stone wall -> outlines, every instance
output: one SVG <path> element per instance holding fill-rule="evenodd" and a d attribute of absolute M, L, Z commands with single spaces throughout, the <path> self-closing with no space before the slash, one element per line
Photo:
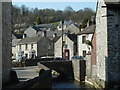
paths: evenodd
<path fill-rule="evenodd" d="M 119 5 L 112 6 L 108 5 L 107 11 L 107 15 L 110 15 L 106 18 L 109 18 L 107 19 L 108 27 L 107 29 L 108 33 L 107 37 L 108 39 L 108 55 L 106 63 L 106 79 L 108 83 L 107 82 L 107 87 L 111 87 L 109 88 L 113 87 L 111 86 L 116 87 L 119 83 L 120 85 L 120 70 L 119 72 L 120 68 L 120 12 L 119 8 L 120 9 Z"/>
<path fill-rule="evenodd" d="M 70 61 L 56 61 L 44 62 L 46 61 L 38 63 L 38 68 L 39 70 L 42 69 L 48 70 L 49 69 L 57 71 L 60 75 L 61 78 L 64 79 L 62 78 L 72 80 L 74 79 L 78 81 L 84 81 L 85 80 L 85 76 L 86 72 L 85 71 L 86 67 L 85 64 L 85 60 L 74 60 Z"/>
<path fill-rule="evenodd" d="M 39 67 L 41 64 L 47 67 L 52 70 L 54 70 L 60 74 L 60 78 L 69 79 L 74 79 L 73 72 L 72 62 L 70 61 L 42 61 L 39 63 Z M 42 68 L 41 67 L 41 69 L 42 69 Z M 44 69 L 44 68 L 43 67 L 43 69 Z"/>
<path fill-rule="evenodd" d="M 86 69 L 86 67 L 85 62 L 86 64 L 85 60 L 72 60 L 73 74 L 74 72 L 74 79 L 78 81 L 85 81 Z"/>
<path fill-rule="evenodd" d="M 49 70 L 43 70 L 39 72 L 39 76 L 29 80 L 25 82 L 20 82 L 10 86 L 4 87 L 3 90 L 28 90 L 41 89 L 39 90 L 46 89 L 50 89 L 51 90 L 52 88 L 52 80 L 51 71 Z"/>
<path fill-rule="evenodd" d="M 97 9 L 96 20 L 96 68 L 97 68 L 96 72 L 97 74 L 95 78 L 95 81 L 104 88 L 108 87 L 109 88 L 113 88 L 118 87 L 116 86 L 120 84 L 120 77 L 119 79 L 120 73 L 119 71 L 120 67 L 120 50 L 119 46 L 120 46 L 120 14 L 120 5 L 114 4 L 108 4 L 108 5 L 104 3 L 104 0 L 99 0 Z"/>
<path fill-rule="evenodd" d="M 0 90 L 2 87 L 2 33 L 0 33 Z M 0 13 L 0 32 L 2 32 L 2 13 Z M 0 1 L 0 12 L 2 12 L 2 3 Z"/>
<path fill-rule="evenodd" d="M 97 70 L 96 68 L 97 73 L 96 78 L 97 76 L 96 81 L 97 82 L 103 87 L 105 87 L 105 83 L 104 83 L 106 80 L 106 73 L 105 66 L 105 62 L 107 59 L 108 55 L 108 51 L 107 42 L 108 44 L 107 37 L 107 17 L 104 17 L 107 15 L 107 11 L 106 8 L 102 8 L 102 6 L 106 6 L 104 2 L 98 2 L 98 5 L 96 17 L 96 64 L 97 68 L 96 66 Z"/>
<path fill-rule="evenodd" d="M 0 74 L 1 72 L 2 70 L 2 80 L 0 80 L 1 81 L 4 83 L 7 83 L 10 79 L 11 64 L 11 54 L 12 56 L 11 51 L 12 47 L 11 46 L 12 42 L 11 44 L 11 2 L 0 2 L 0 13 L 1 11 L 0 16 L 0 52 L 1 50 L 0 55 L 1 59 L 0 59 L 2 63 L 2 65 L 0 65 L 2 69 L 1 71 L 0 69 Z"/>
<path fill-rule="evenodd" d="M 92 74 L 92 66 L 91 59 L 91 55 L 86 55 L 85 60 L 86 58 L 86 76 L 89 78 L 91 78 Z"/>

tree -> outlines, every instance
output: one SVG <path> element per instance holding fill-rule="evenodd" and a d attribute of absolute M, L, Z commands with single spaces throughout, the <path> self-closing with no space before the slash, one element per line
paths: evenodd
<path fill-rule="evenodd" d="M 36 20 L 36 23 L 37 25 L 42 24 L 40 17 L 39 15 Z"/>
<path fill-rule="evenodd" d="M 64 11 L 69 11 L 73 12 L 74 11 L 72 7 L 70 6 L 66 6 L 68 7 L 65 7 Z"/>
<path fill-rule="evenodd" d="M 95 13 L 92 9 L 88 8 L 81 9 L 77 11 L 73 11 L 75 10 L 70 6 L 65 7 L 64 11 L 58 10 L 57 11 L 53 9 L 43 9 L 33 8 L 29 9 L 31 8 L 24 6 L 26 5 L 23 5 L 20 7 L 13 5 L 12 6 L 12 28 L 14 29 L 13 32 L 15 29 L 14 25 L 15 26 L 17 24 L 22 24 L 24 23 L 30 25 L 38 24 L 45 23 L 43 24 L 50 23 L 55 23 L 60 21 L 64 19 L 67 20 L 71 20 L 76 23 L 82 23 L 81 29 L 82 28 L 84 28 L 85 27 L 88 20 L 89 20 L 91 24 L 95 24 L 95 19 L 94 21 Z M 92 19 L 91 17 L 92 15 Z"/>

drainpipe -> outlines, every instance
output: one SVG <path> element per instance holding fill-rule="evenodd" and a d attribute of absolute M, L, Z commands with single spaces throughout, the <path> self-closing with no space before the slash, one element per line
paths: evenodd
<path fill-rule="evenodd" d="M 62 20 L 62 59 L 63 57 L 63 30 L 64 20 Z"/>

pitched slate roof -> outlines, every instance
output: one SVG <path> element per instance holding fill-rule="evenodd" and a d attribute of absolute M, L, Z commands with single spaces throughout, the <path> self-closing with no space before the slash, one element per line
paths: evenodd
<path fill-rule="evenodd" d="M 51 24 L 39 24 L 41 25 L 36 25 L 36 27 L 41 28 L 49 28 L 54 26 Z"/>
<path fill-rule="evenodd" d="M 23 35 L 21 34 L 12 34 L 12 39 L 22 39 L 23 37 Z"/>
<path fill-rule="evenodd" d="M 45 28 L 51 28 L 49 29 L 53 30 L 53 25 L 51 24 L 39 24 L 41 25 L 36 25 L 31 28 L 33 28 L 38 31 L 42 31 L 44 27 Z"/>
<path fill-rule="evenodd" d="M 54 43 L 59 40 L 59 38 L 62 36 L 58 36 L 54 38 L 53 41 Z"/>
<path fill-rule="evenodd" d="M 12 46 L 18 45 L 16 44 L 22 39 L 12 39 Z"/>
<path fill-rule="evenodd" d="M 95 29 L 95 25 L 91 25 L 91 26 L 85 28 L 81 31 L 77 34 L 79 35 L 86 34 L 92 34 L 93 33 Z"/>
<path fill-rule="evenodd" d="M 36 26 L 32 26 L 33 29 L 37 31 L 43 31 L 41 29 Z"/>
<path fill-rule="evenodd" d="M 19 41 L 18 44 L 25 44 L 32 43 L 36 43 L 42 38 L 39 36 L 35 36 L 37 37 L 27 37 Z"/>
<path fill-rule="evenodd" d="M 73 34 L 67 34 L 67 37 L 75 43 L 77 43 L 77 35 Z M 58 41 L 62 36 L 57 36 L 59 37 L 56 37 L 53 39 L 54 43 Z"/>
<path fill-rule="evenodd" d="M 69 21 L 65 20 L 64 23 L 64 25 L 68 26 L 69 25 L 74 23 L 70 20 Z M 62 22 L 60 22 L 59 26 L 62 26 Z"/>
<path fill-rule="evenodd" d="M 65 30 L 71 31 L 69 32 L 72 33 L 78 34 L 79 32 L 79 28 L 74 24 L 72 24 L 68 26 Z"/>
<path fill-rule="evenodd" d="M 68 38 L 70 39 L 75 43 L 77 43 L 77 35 L 73 34 L 68 34 Z"/>
<path fill-rule="evenodd" d="M 39 25 L 35 25 L 28 29 L 34 28 L 33 29 L 37 31 L 42 31 L 42 28 L 49 28 L 53 29 L 53 25 L 51 24 L 41 24 Z"/>
<path fill-rule="evenodd" d="M 120 0 L 105 0 L 103 1 L 107 4 L 120 4 Z"/>
<path fill-rule="evenodd" d="M 61 36 L 62 35 L 62 31 L 47 31 L 46 34 L 47 32 L 47 37 L 53 37 L 53 33 L 54 35 L 56 32 L 57 36 Z M 63 33 L 67 33 L 67 30 L 64 30 Z"/>

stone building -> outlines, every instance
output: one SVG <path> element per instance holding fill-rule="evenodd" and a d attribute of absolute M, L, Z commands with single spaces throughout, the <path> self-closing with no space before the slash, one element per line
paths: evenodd
<path fill-rule="evenodd" d="M 74 24 L 74 22 L 70 20 L 69 21 L 65 20 L 64 22 L 63 29 L 65 30 L 69 25 Z M 61 20 L 58 26 L 57 27 L 58 32 L 60 30 L 62 30 L 62 22 Z"/>
<path fill-rule="evenodd" d="M 9 82 L 10 81 L 11 67 L 11 59 L 12 58 L 11 54 L 12 56 L 11 51 L 12 47 L 10 46 L 12 45 L 11 40 L 12 40 L 11 37 L 11 2 L 1 2 L 0 0 L 0 74 L 3 74 L 1 75 L 0 76 L 0 89 L 1 87 L 1 82 L 4 84 Z"/>
<path fill-rule="evenodd" d="M 120 16 L 120 3 L 119 5 L 120 0 L 108 1 L 110 0 L 99 0 L 97 4 L 96 21 L 96 33 L 95 31 L 96 39 L 96 45 L 93 47 L 96 47 L 96 52 L 93 53 L 96 53 L 96 60 L 94 64 L 93 62 L 92 68 L 91 79 L 99 84 L 99 86 L 103 87 L 104 88 L 113 88 L 118 89 L 120 84 L 120 50 Z"/>
<path fill-rule="evenodd" d="M 44 35 L 44 31 L 55 31 L 53 29 L 53 25 L 51 24 L 41 24 L 39 25 L 31 26 L 26 29 L 24 33 L 28 36 L 27 37 L 41 36 L 43 37 Z"/>
<path fill-rule="evenodd" d="M 24 57 L 27 58 L 32 58 L 44 56 L 50 55 L 48 56 L 53 56 L 53 42 L 47 37 L 43 37 L 37 36 L 35 37 L 27 37 L 23 39 L 22 39 L 17 43 L 16 48 L 16 55 L 17 59 Z"/>
<path fill-rule="evenodd" d="M 70 60 L 72 56 L 74 56 L 77 52 L 77 35 L 69 34 L 64 34 L 63 37 L 63 55 L 64 53 L 63 57 L 64 59 L 69 60 Z M 57 40 L 54 40 L 54 57 L 62 57 L 62 35 L 60 38 L 59 36 Z"/>
<path fill-rule="evenodd" d="M 12 59 L 15 59 L 16 57 L 16 46 L 19 41 L 23 38 L 23 35 L 19 34 L 12 34 Z"/>
<path fill-rule="evenodd" d="M 86 44 L 86 40 L 87 40 L 91 41 L 93 34 L 93 33 L 95 29 L 95 25 L 90 25 L 92 26 L 89 26 L 85 28 L 81 31 L 79 32 L 77 36 L 78 38 L 77 37 L 78 44 L 77 42 L 78 46 L 78 55 L 80 56 L 84 56 L 85 57 L 87 53 L 89 53 L 91 50 L 91 46 L 89 46 Z"/>
<path fill-rule="evenodd" d="M 68 26 L 64 31 L 67 31 L 67 33 L 72 34 L 78 34 L 80 31 L 77 25 L 76 24 L 72 24 Z"/>

